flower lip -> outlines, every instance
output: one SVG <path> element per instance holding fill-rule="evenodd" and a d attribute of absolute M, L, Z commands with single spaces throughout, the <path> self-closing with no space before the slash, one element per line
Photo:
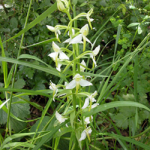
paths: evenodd
<path fill-rule="evenodd" d="M 86 65 L 85 61 L 83 59 L 81 63 L 83 66 L 80 66 L 80 70 L 81 72 L 84 72 Z M 83 66 L 85 66 L 84 68 Z"/>

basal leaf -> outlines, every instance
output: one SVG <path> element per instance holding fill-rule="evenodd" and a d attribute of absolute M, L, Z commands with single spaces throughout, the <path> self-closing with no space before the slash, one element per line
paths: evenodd
<path fill-rule="evenodd" d="M 14 88 L 16 88 L 20 89 L 24 87 L 25 85 L 25 81 L 22 79 L 18 79 L 14 84 Z"/>
<path fill-rule="evenodd" d="M 16 98 L 18 97 L 14 98 L 13 99 L 11 107 L 11 113 L 15 115 L 16 117 L 24 120 L 24 119 L 28 118 L 29 113 L 30 115 L 30 110 L 29 110 L 30 108 L 29 103 L 26 102 L 20 98 Z M 18 132 L 23 129 L 25 128 L 26 124 L 27 123 L 21 122 L 11 117 L 10 121 L 11 127 L 14 131 Z M 1 109 L 0 110 L 0 114 L 1 120 L 0 124 L 5 124 L 7 121 L 7 113 L 3 111 L 5 110 Z M 27 96 L 22 96 L 23 98 L 28 100 L 30 98 Z"/>

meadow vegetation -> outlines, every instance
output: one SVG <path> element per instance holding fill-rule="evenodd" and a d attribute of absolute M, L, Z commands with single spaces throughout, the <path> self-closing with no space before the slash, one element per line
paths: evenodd
<path fill-rule="evenodd" d="M 128 0 L 124 1 L 116 0 L 19 0 L 0 0 L 0 71 L 0 150 L 10 149 L 29 150 L 45 150 L 49 149 L 56 150 L 130 150 L 136 149 L 141 150 L 150 150 L 150 46 L 150 4 L 148 0 Z"/>

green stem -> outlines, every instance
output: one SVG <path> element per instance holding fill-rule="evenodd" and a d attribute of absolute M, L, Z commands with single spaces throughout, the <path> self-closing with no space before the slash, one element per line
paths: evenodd
<path fill-rule="evenodd" d="M 8 131 L 9 128 L 9 133 L 11 136 L 11 132 L 10 119 L 10 112 L 12 100 L 13 92 L 11 92 L 10 96 L 10 100 L 8 104 L 8 115 L 7 119 L 6 132 Z M 27 14 L 26 20 L 25 23 L 24 28 L 26 28 L 28 20 L 31 7 L 32 3 L 32 0 L 30 0 L 29 8 Z M 15 65 L 14 75 L 12 83 L 12 90 L 14 88 L 15 78 L 17 71 L 18 64 Z M 21 53 L 21 48 L 23 44 L 24 35 L 25 33 L 22 34 L 21 42 L 19 48 L 17 59 L 20 55 Z"/>
<path fill-rule="evenodd" d="M 77 43 L 75 46 L 76 51 L 76 55 L 79 56 L 79 48 Z M 73 5 L 73 16 L 76 17 L 76 5 Z M 75 19 L 74 22 L 74 27 L 77 28 L 77 19 Z M 80 72 L 80 65 L 77 65 L 78 69 L 79 74 Z M 78 63 L 80 63 L 80 59 L 79 58 Z"/>

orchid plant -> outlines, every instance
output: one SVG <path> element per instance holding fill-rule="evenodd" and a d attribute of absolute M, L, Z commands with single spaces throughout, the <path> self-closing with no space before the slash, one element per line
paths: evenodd
<path fill-rule="evenodd" d="M 90 137 L 92 133 L 92 126 L 93 117 L 86 117 L 82 115 L 82 111 L 89 111 L 99 105 L 94 97 L 97 95 L 97 90 L 93 93 L 87 93 L 87 99 L 82 93 L 86 92 L 84 87 L 88 87 L 93 85 L 91 81 L 87 80 L 87 77 L 81 75 L 80 73 L 85 71 L 86 69 L 90 69 L 86 64 L 85 60 L 79 60 L 84 56 L 91 58 L 93 61 L 93 66 L 97 67 L 96 61 L 96 57 L 100 50 L 100 44 L 93 50 L 86 50 L 86 43 L 89 42 L 92 48 L 95 46 L 91 42 L 87 37 L 89 32 L 89 25 L 92 30 L 91 22 L 94 20 L 91 17 L 93 9 L 86 13 L 82 13 L 76 16 L 71 17 L 70 13 L 69 5 L 70 5 L 69 1 L 65 0 L 57 0 L 57 7 L 60 12 L 66 13 L 70 21 L 67 26 L 61 25 L 57 25 L 53 27 L 49 25 L 45 26 L 52 32 L 55 32 L 55 35 L 58 41 L 58 43 L 52 42 L 52 49 L 55 51 L 47 55 L 55 62 L 57 71 L 64 73 L 69 67 L 72 72 L 72 77 L 69 76 L 68 80 L 73 79 L 69 82 L 66 82 L 61 86 L 65 92 L 59 95 L 59 91 L 57 85 L 51 82 L 49 87 L 53 92 L 53 101 L 58 98 L 66 97 L 70 104 L 70 107 L 66 107 L 64 111 L 60 113 L 58 113 L 59 110 L 55 112 L 56 121 L 60 124 L 64 122 L 68 122 L 66 126 L 71 126 L 74 130 L 74 131 L 79 129 L 79 133 L 76 137 L 79 144 L 80 149 L 82 149 L 82 141 L 87 138 L 90 142 Z M 81 29 L 77 27 L 76 20 L 84 16 L 89 24 L 85 24 Z M 69 38 L 62 42 L 59 37 L 62 29 L 65 29 L 68 34 Z M 64 43 L 68 43 L 67 48 L 59 47 L 59 42 Z M 60 67 L 67 61 L 66 67 L 61 70 Z M 63 128 L 67 128 L 64 126 L 57 132 L 62 132 Z M 79 50 L 79 44 L 82 45 L 83 49 Z M 72 113 L 74 114 L 74 119 L 70 118 Z M 69 114 L 69 109 L 73 110 Z M 82 95 L 79 99 L 78 95 Z M 69 117 L 71 121 L 69 124 Z M 73 27 L 73 21 L 75 24 Z M 83 51 L 79 55 L 79 52 Z M 77 125 L 76 122 L 80 122 Z M 68 54 L 65 53 L 67 50 Z"/>

